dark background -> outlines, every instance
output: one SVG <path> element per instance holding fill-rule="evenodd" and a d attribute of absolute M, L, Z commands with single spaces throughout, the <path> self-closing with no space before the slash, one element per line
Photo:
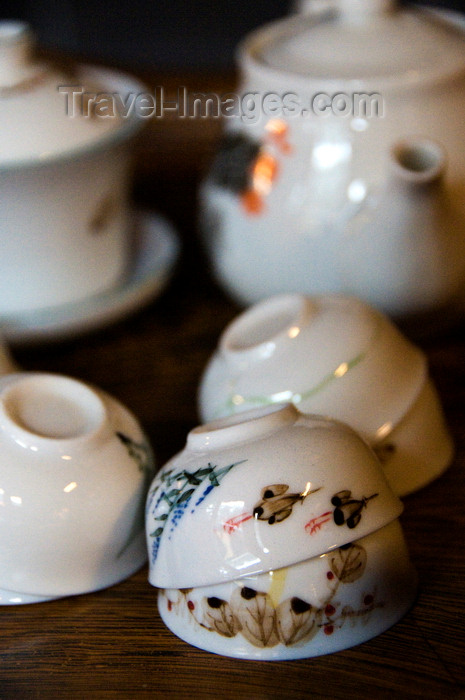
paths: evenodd
<path fill-rule="evenodd" d="M 249 31 L 266 22 L 286 15 L 292 6 L 292 0 L 238 0 L 234 3 L 223 0 L 167 0 L 132 0 L 128 2 L 113 2 L 73 0 L 29 0 L 14 2 L 8 0 L 0 4 L 0 17 L 26 20 L 34 27 L 40 45 L 47 49 L 55 49 L 86 58 L 134 69 L 156 69 L 227 70 L 233 66 L 235 46 Z M 423 5 L 465 10 L 465 0 L 424 0 Z"/>

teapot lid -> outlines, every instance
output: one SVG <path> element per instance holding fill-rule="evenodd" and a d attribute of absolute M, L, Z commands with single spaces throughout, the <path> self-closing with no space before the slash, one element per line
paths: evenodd
<path fill-rule="evenodd" d="M 251 34 L 243 45 L 244 61 L 250 60 L 249 68 L 284 71 L 296 77 L 336 84 L 356 81 L 363 85 L 389 86 L 410 85 L 444 77 L 465 69 L 465 33 L 445 14 L 412 8 L 400 8 L 394 0 L 301 0 L 302 12 L 292 17 L 272 23 Z"/>
<path fill-rule="evenodd" d="M 70 75 L 49 65 L 35 61 L 32 55 L 33 35 L 28 25 L 20 21 L 0 21 L 0 167 L 2 171 L 45 164 L 62 157 L 74 156 L 121 138 L 134 129 L 136 119 L 123 119 L 115 112 L 111 118 L 95 118 L 95 114 L 85 107 L 84 97 L 106 94 L 109 88 L 102 86 L 111 72 L 86 69 L 82 75 Z"/>

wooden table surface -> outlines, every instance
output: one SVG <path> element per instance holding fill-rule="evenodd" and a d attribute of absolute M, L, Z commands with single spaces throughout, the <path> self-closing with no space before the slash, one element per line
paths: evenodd
<path fill-rule="evenodd" d="M 156 592 L 148 583 L 145 568 L 121 584 L 100 592 L 34 605 L 3 607 L 0 611 L 0 699 L 47 698 L 220 698 L 275 699 L 290 698 L 465 698 L 465 536 L 465 339 L 462 327 L 422 340 L 456 445 L 456 459 L 442 478 L 406 500 L 402 523 L 420 579 L 419 597 L 413 609 L 393 628 L 361 646 L 324 657 L 288 662 L 251 662 L 219 657 L 194 648 L 170 634 L 157 613 Z M 160 298 L 122 322 L 82 337 L 54 343 L 13 347 L 14 358 L 26 369 L 61 372 L 99 385 L 124 402 L 140 419 L 151 440 L 160 465 L 183 447 L 186 434 L 197 423 L 196 392 L 201 373 L 224 325 L 238 313 L 238 308 L 226 297 L 210 277 L 196 231 L 196 189 L 207 157 L 213 148 L 220 129 L 218 121 L 184 123 L 169 120 L 153 123 L 138 145 L 134 195 L 137 205 L 167 215 L 175 225 L 183 243 L 183 253 L 170 283 Z M 222 81 L 190 78 L 197 90 L 226 84 Z"/>

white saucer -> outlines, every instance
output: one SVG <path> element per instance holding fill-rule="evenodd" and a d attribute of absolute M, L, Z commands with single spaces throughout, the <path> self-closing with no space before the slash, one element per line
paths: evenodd
<path fill-rule="evenodd" d="M 75 303 L 26 312 L 16 313 L 12 316 L 0 317 L 0 323 L 3 339 L 13 343 L 25 343 L 64 339 L 103 327 L 123 318 L 154 299 L 161 292 L 168 281 L 179 254 L 180 245 L 178 237 L 170 223 L 159 214 L 135 212 L 135 234 L 137 245 L 131 270 L 122 284 L 106 292 Z"/>

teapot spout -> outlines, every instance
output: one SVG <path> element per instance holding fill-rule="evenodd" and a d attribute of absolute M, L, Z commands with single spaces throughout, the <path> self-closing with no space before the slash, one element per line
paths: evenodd
<path fill-rule="evenodd" d="M 425 138 L 412 138 L 396 143 L 390 153 L 390 172 L 385 186 L 373 202 L 369 218 L 365 210 L 365 217 L 353 222 L 345 238 L 344 261 L 350 291 L 397 318 L 419 315 L 446 306 L 460 291 L 465 280 L 465 240 L 452 197 L 444 176 L 446 164 L 445 152 L 440 144 Z"/>
<path fill-rule="evenodd" d="M 436 182 L 442 178 L 446 165 L 446 156 L 444 148 L 438 142 L 425 138 L 415 137 L 397 142 L 392 149 L 392 164 L 395 178 L 399 181 L 411 185 L 424 186 Z"/>

